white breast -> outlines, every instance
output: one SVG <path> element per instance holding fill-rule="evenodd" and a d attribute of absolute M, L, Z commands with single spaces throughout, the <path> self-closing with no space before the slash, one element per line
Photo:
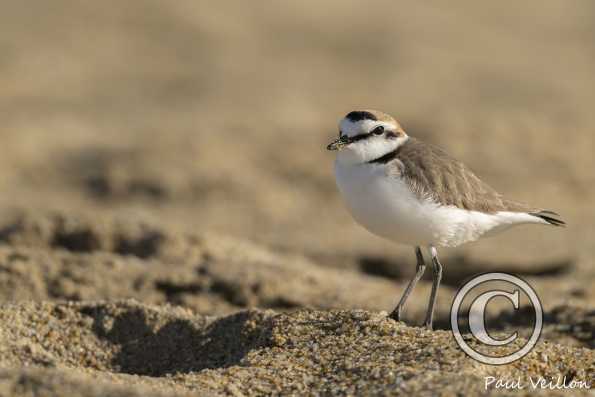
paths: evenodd
<path fill-rule="evenodd" d="M 335 171 L 337 184 L 354 219 L 372 233 L 392 241 L 413 245 L 455 246 L 474 240 L 489 232 L 503 231 L 514 224 L 535 222 L 529 214 L 503 212 L 489 214 L 461 209 L 453 206 L 442 206 L 429 199 L 419 200 L 404 181 L 397 176 L 387 174 L 387 166 L 380 164 L 361 164 L 353 165 L 335 162 Z"/>

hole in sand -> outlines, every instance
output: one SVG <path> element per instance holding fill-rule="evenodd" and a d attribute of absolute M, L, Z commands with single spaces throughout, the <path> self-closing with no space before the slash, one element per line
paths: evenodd
<path fill-rule="evenodd" d="M 81 311 L 93 318 L 93 330 L 98 337 L 118 346 L 118 351 L 111 361 L 114 371 L 130 374 L 160 377 L 170 374 L 196 372 L 205 369 L 224 368 L 238 364 L 249 351 L 269 345 L 271 326 L 268 319 L 260 315 L 249 312 L 241 312 L 218 320 L 206 326 L 185 319 L 174 319 L 158 327 L 154 326 L 144 311 L 137 309 L 130 309 L 112 318 L 101 308 L 88 308 Z"/>

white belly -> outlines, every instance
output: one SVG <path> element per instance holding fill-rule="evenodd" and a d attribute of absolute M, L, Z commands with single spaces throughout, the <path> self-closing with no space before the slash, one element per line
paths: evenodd
<path fill-rule="evenodd" d="M 487 214 L 457 208 L 453 206 L 441 206 L 430 200 L 419 200 L 409 189 L 406 183 L 396 176 L 387 176 L 385 165 L 346 165 L 335 162 L 335 171 L 337 184 L 354 219 L 372 233 L 392 241 L 413 245 L 456 246 L 463 243 L 476 240 L 487 232 L 501 231 L 517 223 L 524 223 L 518 214 L 501 212 L 496 214 Z"/>

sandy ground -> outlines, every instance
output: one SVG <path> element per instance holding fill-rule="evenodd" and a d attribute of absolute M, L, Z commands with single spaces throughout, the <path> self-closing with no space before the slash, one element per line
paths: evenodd
<path fill-rule="evenodd" d="M 4 2 L 0 14 L 0 299 L 0 395 L 70 395 L 297 394 L 507 394 L 502 391 L 484 390 L 484 377 L 547 376 L 594 380 L 595 316 L 595 158 L 595 3 L 586 0 L 572 2 L 536 1 L 491 5 L 474 2 L 362 2 L 350 1 L 263 3 L 188 1 L 77 2 L 60 0 L 46 3 Z M 385 319 L 415 269 L 413 249 L 380 240 L 354 224 L 342 204 L 332 178 L 333 157 L 323 147 L 337 132 L 336 121 L 349 110 L 363 107 L 382 109 L 398 117 L 409 134 L 445 147 L 507 196 L 560 212 L 569 225 L 566 229 L 522 227 L 501 236 L 441 253 L 446 272 L 437 307 L 437 331 L 431 332 Z M 471 360 L 455 346 L 447 317 L 454 294 L 467 278 L 486 271 L 505 271 L 521 275 L 536 289 L 545 309 L 545 325 L 541 341 L 531 354 L 510 366 L 490 367 Z M 411 326 L 422 322 L 431 282 L 424 278 L 412 296 L 404 319 Z M 528 335 L 529 329 L 506 305 L 502 310 L 488 319 L 501 331 Z M 567 391 L 545 390 L 543 394 L 568 395 Z"/>

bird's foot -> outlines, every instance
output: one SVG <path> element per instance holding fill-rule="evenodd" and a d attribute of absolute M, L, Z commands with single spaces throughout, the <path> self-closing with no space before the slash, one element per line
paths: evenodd
<path fill-rule="evenodd" d="M 395 309 L 390 313 L 388 317 L 397 322 L 401 322 L 402 321 L 401 314 L 400 310 Z"/>

